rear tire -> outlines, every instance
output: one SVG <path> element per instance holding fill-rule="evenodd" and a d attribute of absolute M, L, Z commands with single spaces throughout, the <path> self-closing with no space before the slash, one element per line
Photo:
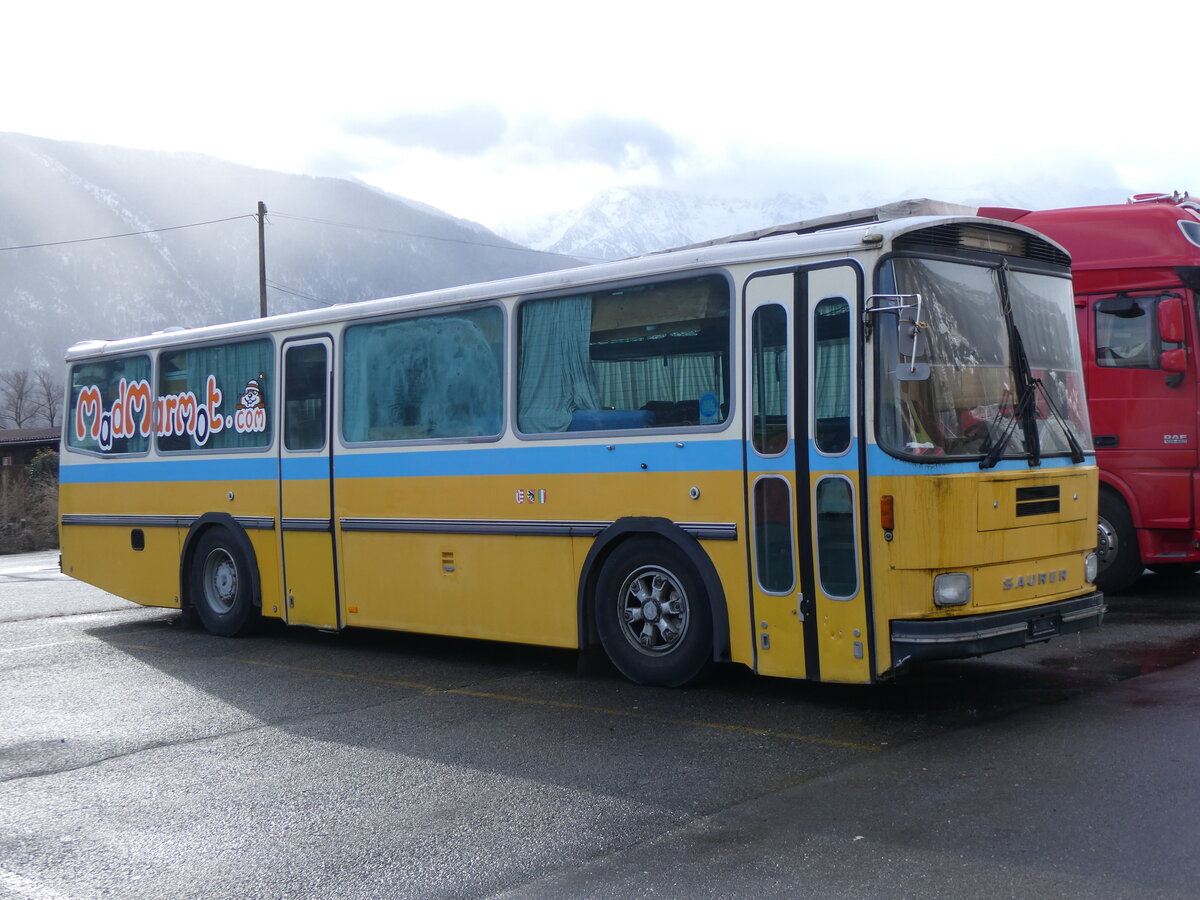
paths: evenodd
<path fill-rule="evenodd" d="M 192 607 L 206 630 L 213 634 L 230 637 L 243 635 L 254 631 L 259 624 L 261 610 L 254 602 L 250 564 L 235 538 L 226 528 L 214 527 L 202 533 L 198 540 L 192 559 L 189 575 L 189 596 Z"/>
<path fill-rule="evenodd" d="M 1105 593 L 1120 593 L 1132 586 L 1141 576 L 1144 568 L 1141 559 L 1136 535 L 1129 512 L 1124 503 L 1118 496 L 1108 491 L 1102 491 L 1099 498 L 1098 536 L 1097 553 L 1099 568 L 1095 583 Z"/>
<path fill-rule="evenodd" d="M 593 608 L 594 622 L 606 654 L 622 675 L 639 684 L 672 687 L 682 686 L 699 678 L 712 663 L 712 614 L 708 594 L 685 553 L 664 538 L 634 539 L 617 547 L 602 567 L 597 582 Z"/>

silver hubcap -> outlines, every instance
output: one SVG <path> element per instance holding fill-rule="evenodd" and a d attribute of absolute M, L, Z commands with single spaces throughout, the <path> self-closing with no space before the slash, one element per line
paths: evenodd
<path fill-rule="evenodd" d="M 643 653 L 658 655 L 669 652 L 677 646 L 687 630 L 689 619 L 687 597 L 679 581 L 669 570 L 656 566 L 643 566 L 626 577 L 618 596 L 618 613 L 623 624 L 622 632 L 630 643 Z"/>
<path fill-rule="evenodd" d="M 1099 571 L 1104 571 L 1116 558 L 1120 549 L 1119 540 L 1116 532 L 1107 520 L 1102 517 L 1098 520 L 1097 532 L 1098 536 L 1097 547 L 1096 551 Z"/>
<path fill-rule="evenodd" d="M 227 551 L 221 548 L 214 548 L 207 556 L 204 566 L 204 585 L 205 597 L 211 609 L 219 613 L 227 613 L 233 608 L 238 589 L 238 573 L 233 559 Z"/>

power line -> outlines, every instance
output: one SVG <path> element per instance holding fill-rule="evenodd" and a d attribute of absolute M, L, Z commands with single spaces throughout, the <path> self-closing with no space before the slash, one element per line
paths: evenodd
<path fill-rule="evenodd" d="M 316 297 L 288 288 L 271 280 L 267 280 L 267 286 L 276 291 L 305 300 L 313 302 L 325 307 L 330 307 L 338 304 L 341 301 L 332 301 Z"/>
<path fill-rule="evenodd" d="M 255 214 L 244 214 L 242 215 L 213 220 L 132 232 L 33 244 L 5 247 L 0 247 L 0 252 L 6 251 L 41 248 L 91 242 L 166 232 L 228 222 L 246 218 L 255 218 Z"/>
<path fill-rule="evenodd" d="M 529 248 L 510 243 L 506 244 L 430 235 L 398 229 L 393 229 L 285 213 L 272 211 L 269 215 L 281 218 L 352 229 L 451 243 L 504 250 L 511 252 L 524 252 L 551 255 L 546 251 Z M 574 257 L 582 259 L 602 260 L 602 257 Z"/>

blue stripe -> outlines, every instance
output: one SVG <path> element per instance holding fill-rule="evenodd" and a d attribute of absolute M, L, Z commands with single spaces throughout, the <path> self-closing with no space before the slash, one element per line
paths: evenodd
<path fill-rule="evenodd" d="M 338 478 L 410 477 L 492 475 L 608 474 L 632 472 L 741 471 L 741 441 L 682 441 L 682 448 L 675 442 L 574 446 L 552 445 L 505 448 L 490 446 L 468 449 L 448 449 L 335 454 L 335 471 Z M 274 456 L 245 458 L 156 460 L 150 459 L 62 466 L 61 483 L 132 483 L 273 480 L 279 476 L 278 462 Z M 328 475 L 325 457 L 284 458 L 283 477 L 288 480 L 319 479 Z"/>
<path fill-rule="evenodd" d="M 741 471 L 744 443 L 739 440 L 714 441 L 645 443 L 572 445 L 543 445 L 508 448 L 485 446 L 479 448 L 373 452 L 335 455 L 335 471 L 338 478 L 417 477 L 448 476 L 614 474 L 644 471 L 663 472 Z M 274 455 L 215 459 L 194 457 L 181 459 L 105 462 L 62 466 L 59 479 L 63 484 L 173 483 L 225 481 L 275 480 L 280 472 Z M 868 445 L 868 472 L 874 476 L 963 474 L 980 473 L 978 461 L 935 462 L 932 456 L 919 462 L 897 459 L 874 445 Z M 326 477 L 327 465 L 324 456 L 283 459 L 284 479 L 318 479 Z M 845 456 L 832 458 L 819 455 L 808 442 L 809 466 L 813 472 L 854 469 L 857 456 L 854 445 Z M 765 459 L 749 452 L 750 472 L 795 470 L 795 451 L 793 446 L 782 457 Z M 1068 458 L 1054 457 L 1031 469 L 1024 460 L 1002 460 L 992 471 L 1034 471 L 1077 467 Z M 1088 455 L 1083 465 L 1095 466 L 1095 455 Z"/>
<path fill-rule="evenodd" d="M 685 442 L 681 448 L 674 442 L 598 445 L 545 445 L 516 448 L 489 447 L 475 450 L 387 452 L 335 456 L 335 470 L 337 478 L 353 478 L 500 475 L 616 474 L 634 472 L 740 471 L 742 464 L 741 441 L 709 441 Z"/>
<path fill-rule="evenodd" d="M 314 457 L 288 458 L 282 459 L 282 479 L 287 480 L 300 480 L 327 479 L 330 473 L 329 460 L 324 455 Z"/>
<path fill-rule="evenodd" d="M 980 470 L 979 460 L 936 462 L 941 457 L 927 456 L 920 462 L 899 459 L 888 454 L 876 445 L 868 445 L 868 471 L 874 476 L 938 475 L 953 474 L 978 474 L 982 471 L 993 472 L 1005 472 L 1010 471 L 1033 472 L 1095 465 L 1095 455 L 1087 455 L 1083 464 L 1075 464 L 1067 457 L 1044 458 L 1039 466 L 1031 468 L 1026 460 L 1012 459 L 1002 460 L 992 469 Z"/>

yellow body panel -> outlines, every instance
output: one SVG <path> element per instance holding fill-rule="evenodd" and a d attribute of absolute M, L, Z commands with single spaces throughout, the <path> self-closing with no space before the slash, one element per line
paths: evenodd
<path fill-rule="evenodd" d="M 578 587 L 583 564 L 594 539 L 566 536 L 457 534 L 452 529 L 463 521 L 506 522 L 518 526 L 546 522 L 610 522 L 626 516 L 654 516 L 682 522 L 731 523 L 738 527 L 739 541 L 709 541 L 704 544 L 725 585 L 738 659 L 747 661 L 747 600 L 744 585 L 746 550 L 741 536 L 744 513 L 739 473 L 640 472 L 584 475 L 430 477 L 341 479 L 336 486 L 337 518 L 425 520 L 443 524 L 444 533 L 341 531 L 340 536 L 342 602 L 346 624 L 569 647 L 578 646 Z"/>
<path fill-rule="evenodd" d="M 106 526 L 71 526 L 62 527 L 60 537 L 63 573 L 141 605 L 172 608 L 180 608 L 179 560 L 181 536 L 176 528 L 143 528 L 144 550 L 133 550 L 131 543 L 131 528 Z"/>
<path fill-rule="evenodd" d="M 67 574 L 145 606 L 180 608 L 180 557 L 188 526 L 86 525 L 63 524 L 60 531 L 63 570 Z M 194 518 L 211 511 L 236 516 L 276 519 L 278 490 L 275 481 L 251 481 L 164 483 L 63 483 L 60 487 L 60 512 L 65 515 Z M 256 555 L 265 615 L 278 615 L 282 599 L 277 531 L 273 528 L 246 530 Z M 144 533 L 145 551 L 131 549 L 131 531 L 137 526 Z"/>
<path fill-rule="evenodd" d="M 868 506 L 873 575 L 877 670 L 882 673 L 892 666 L 889 623 L 897 619 L 946 618 L 1013 609 L 1079 596 L 1091 589 L 1084 577 L 1084 560 L 1096 544 L 1095 513 L 1098 497 L 1098 470 L 1092 466 L 1038 470 L 873 478 Z M 939 608 L 933 604 L 933 577 L 944 572 L 968 572 L 972 577 L 971 601 L 964 606 Z M 1016 516 L 1016 488 L 1034 488 L 1059 485 L 1060 512 L 1037 516 Z M 879 498 L 885 494 L 894 497 L 895 527 L 889 541 L 879 521 Z"/>

